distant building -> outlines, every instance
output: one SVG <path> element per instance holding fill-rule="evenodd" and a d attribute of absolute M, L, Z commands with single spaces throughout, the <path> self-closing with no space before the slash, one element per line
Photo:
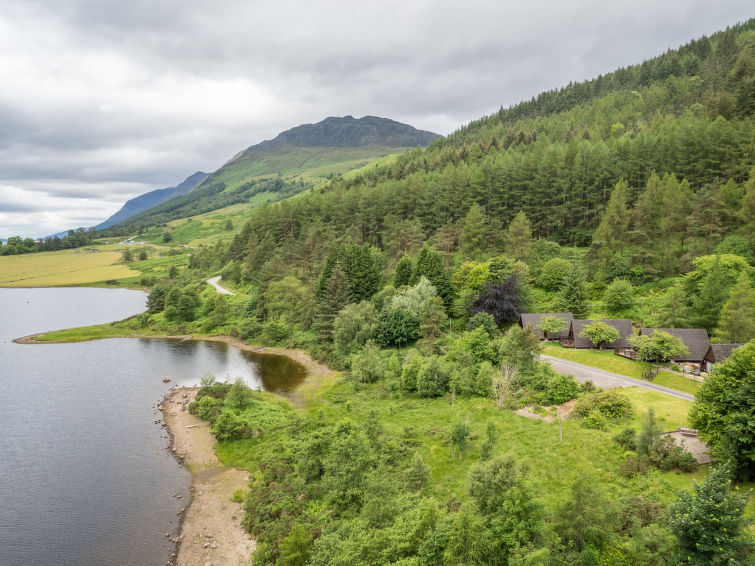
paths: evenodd
<path fill-rule="evenodd" d="M 716 365 L 722 362 L 732 354 L 733 350 L 744 345 L 745 344 L 711 344 L 703 358 L 702 369 L 706 372 L 712 372 L 715 366 Z"/>
<path fill-rule="evenodd" d="M 520 315 L 518 323 L 520 327 L 524 328 L 530 324 L 536 335 L 542 340 L 545 338 L 544 333 L 538 329 L 538 324 L 543 317 L 553 317 L 566 320 L 566 325 L 563 331 L 554 336 L 549 336 L 549 339 L 553 339 L 560 340 L 568 335 L 570 324 L 573 319 L 572 313 L 525 313 Z"/>
<path fill-rule="evenodd" d="M 689 354 L 673 360 L 679 362 L 684 362 L 701 363 L 709 348 L 710 344 L 709 338 L 706 329 L 700 328 L 663 328 L 659 329 L 649 328 L 642 328 L 639 335 L 644 335 L 651 336 L 657 329 L 668 333 L 680 339 L 689 350 Z"/>
<path fill-rule="evenodd" d="M 585 327 L 596 322 L 602 322 L 616 329 L 619 333 L 619 338 L 611 343 L 603 344 L 602 348 L 609 349 L 620 349 L 630 347 L 628 339 L 633 336 L 633 330 L 631 320 L 625 319 L 604 319 L 596 320 L 574 319 L 571 323 L 568 330 L 567 336 L 561 340 L 562 345 L 566 347 L 583 348 L 597 348 L 589 338 L 580 336 Z"/>

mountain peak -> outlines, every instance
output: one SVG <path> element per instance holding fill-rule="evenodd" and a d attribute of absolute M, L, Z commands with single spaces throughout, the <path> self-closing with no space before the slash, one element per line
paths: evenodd
<path fill-rule="evenodd" d="M 247 151 L 266 145 L 288 145 L 304 147 L 366 147 L 370 146 L 403 147 L 425 146 L 441 136 L 431 132 L 418 130 L 411 126 L 392 120 L 369 115 L 360 118 L 348 115 L 341 117 L 328 117 L 316 124 L 304 124 L 285 131 L 272 140 L 250 147 Z"/>

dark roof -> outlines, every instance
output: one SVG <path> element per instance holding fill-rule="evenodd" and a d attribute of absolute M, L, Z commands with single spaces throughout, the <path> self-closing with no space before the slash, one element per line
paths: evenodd
<path fill-rule="evenodd" d="M 711 344 L 708 351 L 706 353 L 705 358 L 713 362 L 717 363 L 721 362 L 730 356 L 733 350 L 744 345 L 745 344 Z"/>
<path fill-rule="evenodd" d="M 519 324 L 524 329 L 527 325 L 531 325 L 540 339 L 544 338 L 544 333 L 537 328 L 537 325 L 543 317 L 552 316 L 558 318 L 562 318 L 567 320 L 567 323 L 563 331 L 559 332 L 557 336 L 553 337 L 557 339 L 566 338 L 570 327 L 570 323 L 573 319 L 573 313 L 524 313 L 520 315 Z"/>
<path fill-rule="evenodd" d="M 710 345 L 709 338 L 706 329 L 702 328 L 662 328 L 658 329 L 650 328 L 642 328 L 639 335 L 651 335 L 657 330 L 661 330 L 670 334 L 680 339 L 689 350 L 689 355 L 675 359 L 675 361 L 701 362 L 704 357 Z"/>
<path fill-rule="evenodd" d="M 615 328 L 619 333 L 619 338 L 613 342 L 602 345 L 605 348 L 624 348 L 631 347 L 627 339 L 633 335 L 633 332 L 631 320 L 625 319 L 601 319 L 597 320 L 574 319 L 571 324 L 571 331 L 568 336 L 573 337 L 575 348 L 593 348 L 595 347 L 589 338 L 579 336 L 585 327 L 599 321 Z"/>

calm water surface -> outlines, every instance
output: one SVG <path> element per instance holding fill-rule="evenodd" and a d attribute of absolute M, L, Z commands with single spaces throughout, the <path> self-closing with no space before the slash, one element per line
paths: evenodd
<path fill-rule="evenodd" d="M 156 421 L 162 417 L 154 407 L 171 385 L 194 385 L 207 372 L 224 379 L 243 378 L 250 386 L 269 390 L 290 389 L 304 378 L 304 369 L 287 358 L 246 353 L 221 343 L 142 339 L 112 339 L 74 344 L 22 345 L 12 343 L 12 339 L 35 332 L 107 322 L 142 312 L 147 295 L 137 291 L 82 288 L 0 289 L 0 519 L 0 565 L 164 565 L 174 550 L 164 534 L 178 529 L 178 512 L 187 502 L 190 476 L 167 451 L 167 435 Z M 164 376 L 172 377 L 170 385 L 162 382 Z"/>

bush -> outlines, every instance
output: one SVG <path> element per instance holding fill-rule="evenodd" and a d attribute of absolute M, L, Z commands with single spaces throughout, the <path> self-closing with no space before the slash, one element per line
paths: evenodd
<path fill-rule="evenodd" d="M 443 395 L 447 391 L 448 385 L 448 374 L 444 365 L 438 358 L 433 356 L 427 359 L 420 368 L 417 377 L 417 391 L 420 396 L 427 397 L 435 397 Z"/>
<path fill-rule="evenodd" d="M 500 335 L 493 316 L 487 313 L 480 312 L 470 318 L 466 325 L 467 331 L 472 331 L 480 327 L 484 328 L 490 339 L 493 339 Z"/>
<path fill-rule="evenodd" d="M 368 342 L 362 351 L 352 357 L 351 366 L 351 375 L 357 380 L 366 383 L 372 383 L 382 378 L 384 374 L 383 364 L 379 354 L 379 348 L 372 342 Z"/>
<path fill-rule="evenodd" d="M 613 441 L 626 450 L 636 450 L 636 431 L 632 428 L 626 428 L 621 432 L 613 437 Z"/>
<path fill-rule="evenodd" d="M 629 457 L 619 468 L 619 475 L 630 478 L 640 474 L 645 474 L 651 467 L 650 461 L 647 456 Z"/>
<path fill-rule="evenodd" d="M 210 396 L 204 396 L 195 403 L 197 404 L 191 403 L 196 409 L 190 406 L 190 412 L 196 411 L 196 414 L 203 420 L 213 423 L 219 416 L 222 408 L 223 402 L 220 400 Z"/>
<path fill-rule="evenodd" d="M 561 404 L 577 397 L 580 389 L 579 385 L 571 375 L 558 374 L 548 382 L 546 396 L 544 401 L 549 404 Z"/>
<path fill-rule="evenodd" d="M 616 390 L 597 390 L 597 391 L 579 399 L 575 406 L 575 412 L 579 415 L 586 418 L 594 411 L 601 413 L 606 419 L 614 421 L 627 418 L 632 414 L 632 407 L 631 402 L 627 396 Z"/>
<path fill-rule="evenodd" d="M 591 410 L 584 416 L 583 425 L 588 428 L 603 430 L 607 425 L 608 421 L 605 415 L 599 410 L 599 409 L 595 408 Z"/>
<path fill-rule="evenodd" d="M 288 338 L 291 334 L 291 329 L 283 320 L 275 318 L 267 321 L 263 326 L 262 331 L 263 339 L 267 342 L 273 344 L 281 342 Z"/>
<path fill-rule="evenodd" d="M 224 410 L 217 418 L 211 430 L 218 440 L 229 440 L 242 438 L 247 435 L 247 429 L 243 421 L 238 417 L 234 411 L 228 410 Z"/>
<path fill-rule="evenodd" d="M 556 291 L 560 289 L 563 281 L 570 267 L 570 262 L 561 258 L 552 258 L 545 263 L 542 268 L 539 276 L 537 282 L 540 287 L 549 291 Z"/>
<path fill-rule="evenodd" d="M 609 285 L 604 294 L 603 302 L 609 313 L 617 313 L 632 308 L 635 304 L 632 285 L 626 280 L 616 279 Z"/>

